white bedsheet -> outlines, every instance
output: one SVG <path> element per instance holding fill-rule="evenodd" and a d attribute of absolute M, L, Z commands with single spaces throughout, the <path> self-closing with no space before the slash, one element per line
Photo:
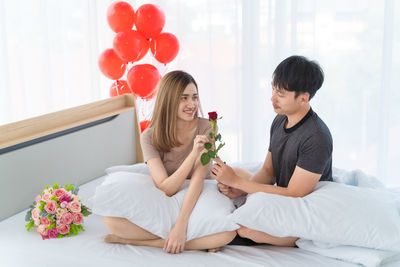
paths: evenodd
<path fill-rule="evenodd" d="M 70 238 L 43 240 L 35 231 L 27 232 L 24 227 L 25 223 L 24 219 L 26 211 L 18 214 L 0 222 L 0 267 L 38 266 L 42 267 L 49 266 L 65 267 L 70 266 L 94 266 L 98 267 L 121 266 L 225 266 L 233 267 L 238 266 L 294 266 L 322 266 L 326 267 L 330 266 L 341 267 L 360 266 L 330 258 L 297 248 L 284 248 L 269 246 L 246 247 L 240 246 L 225 246 L 221 251 L 214 253 L 209 253 L 202 251 L 186 251 L 178 255 L 168 254 L 157 248 L 141 247 L 105 243 L 102 238 L 108 231 L 102 222 L 100 216 L 92 215 L 85 219 L 84 226 L 86 231 Z M 104 176 L 82 186 L 79 195 L 83 198 L 84 204 L 94 193 L 95 187 L 103 181 Z M 388 267 L 400 266 L 400 260 L 383 266 Z"/>

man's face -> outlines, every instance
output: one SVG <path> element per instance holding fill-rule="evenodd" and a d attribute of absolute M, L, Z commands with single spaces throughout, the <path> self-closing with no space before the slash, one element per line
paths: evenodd
<path fill-rule="evenodd" d="M 299 111 L 301 107 L 302 98 L 302 94 L 300 94 L 296 99 L 295 97 L 295 93 L 294 91 L 290 91 L 280 88 L 278 88 L 272 85 L 272 93 L 271 100 L 274 110 L 277 114 L 283 115 L 287 115 L 287 116 L 295 113 Z"/>

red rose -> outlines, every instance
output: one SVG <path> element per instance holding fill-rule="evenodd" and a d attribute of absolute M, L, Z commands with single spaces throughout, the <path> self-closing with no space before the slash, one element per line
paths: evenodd
<path fill-rule="evenodd" d="M 217 118 L 218 117 L 217 112 L 213 111 L 215 112 L 209 112 L 208 114 L 209 116 L 209 120 L 215 121 Z"/>

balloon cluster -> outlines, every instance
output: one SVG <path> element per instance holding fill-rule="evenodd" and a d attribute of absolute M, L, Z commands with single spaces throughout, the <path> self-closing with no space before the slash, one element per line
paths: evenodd
<path fill-rule="evenodd" d="M 108 78 L 115 80 L 110 89 L 110 97 L 130 93 L 145 100 L 151 100 L 157 94 L 156 87 L 161 77 L 160 73 L 156 67 L 150 64 L 139 64 L 133 65 L 129 70 L 129 65 L 139 61 L 148 53 L 149 49 L 157 61 L 164 64 L 171 62 L 177 56 L 179 49 L 179 43 L 177 38 L 173 34 L 165 32 L 161 32 L 165 24 L 165 15 L 160 8 L 152 4 L 145 4 L 139 7 L 136 12 L 130 4 L 122 1 L 112 3 L 107 10 L 107 20 L 110 27 L 116 34 L 113 41 L 113 48 L 107 49 L 100 54 L 98 64 L 101 71 Z M 121 79 L 128 69 L 126 80 Z M 148 121 L 140 125 L 148 125 Z"/>

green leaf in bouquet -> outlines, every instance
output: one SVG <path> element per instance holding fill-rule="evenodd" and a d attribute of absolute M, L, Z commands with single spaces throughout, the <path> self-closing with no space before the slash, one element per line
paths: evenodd
<path fill-rule="evenodd" d="M 56 238 L 63 238 L 64 236 L 62 234 L 58 234 Z"/>
<path fill-rule="evenodd" d="M 49 216 L 49 214 L 43 209 L 39 214 L 40 217 L 44 218 Z"/>
<path fill-rule="evenodd" d="M 73 191 L 74 187 L 73 184 L 69 184 L 65 189 L 68 191 Z"/>
<path fill-rule="evenodd" d="M 57 182 L 56 181 L 53 185 L 53 189 L 59 189 L 59 186 Z"/>
<path fill-rule="evenodd" d="M 79 191 L 79 186 L 76 184 L 74 184 L 74 188 L 72 192 L 73 194 L 77 195 Z"/>
<path fill-rule="evenodd" d="M 213 137 L 213 133 L 211 131 L 209 134 L 209 138 L 212 139 Z"/>
<path fill-rule="evenodd" d="M 25 216 L 25 221 L 27 222 L 32 221 L 32 217 L 31 219 L 32 214 L 30 213 L 32 213 L 32 209 L 28 210 Z"/>
<path fill-rule="evenodd" d="M 206 142 L 204 146 L 206 147 L 204 148 L 208 150 L 211 149 L 212 145 L 210 142 L 207 142 L 207 144 Z"/>
<path fill-rule="evenodd" d="M 34 227 L 34 221 L 33 220 L 31 221 L 27 224 L 25 226 L 28 232 L 29 231 Z"/>
<path fill-rule="evenodd" d="M 91 214 L 93 213 L 91 211 L 87 206 L 83 205 L 81 207 L 81 213 L 86 217 L 90 215 Z"/>
<path fill-rule="evenodd" d="M 80 229 L 79 225 L 71 224 L 70 227 L 70 233 L 74 234 L 72 235 L 76 235 L 78 234 Z"/>
<path fill-rule="evenodd" d="M 201 156 L 201 162 L 203 166 L 207 165 L 209 163 L 210 159 L 209 155 L 207 154 L 209 153 L 203 153 Z"/>
<path fill-rule="evenodd" d="M 215 152 L 213 150 L 209 150 L 208 152 L 208 156 L 211 158 L 215 158 Z"/>
<path fill-rule="evenodd" d="M 47 231 L 51 229 L 56 227 L 56 222 L 52 222 L 46 229 Z"/>

